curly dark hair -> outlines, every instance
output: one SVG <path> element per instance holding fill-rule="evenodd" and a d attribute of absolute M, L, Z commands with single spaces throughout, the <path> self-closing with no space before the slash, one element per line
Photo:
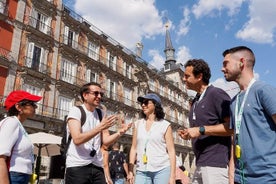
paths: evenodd
<path fill-rule="evenodd" d="M 196 76 L 202 73 L 202 79 L 204 83 L 209 84 L 209 81 L 211 77 L 211 72 L 208 64 L 202 59 L 190 59 L 192 60 L 188 60 L 184 66 L 185 66 L 185 68 L 189 66 L 192 66 L 193 68 L 193 72 L 194 76 Z"/>
<path fill-rule="evenodd" d="M 19 112 L 16 108 L 16 104 L 14 105 L 8 110 L 7 115 L 10 116 L 16 116 L 20 113 Z M 21 100 L 20 102 L 17 103 L 21 106 L 24 106 L 31 102 L 35 102 L 34 101 L 23 99 L 25 100 Z"/>
<path fill-rule="evenodd" d="M 88 88 L 92 85 L 97 86 L 101 88 L 101 85 L 95 82 L 90 82 L 85 84 L 81 87 L 80 91 L 80 95 L 83 102 L 84 102 L 84 99 L 83 94 L 89 92 L 90 89 Z"/>
<path fill-rule="evenodd" d="M 8 111 L 7 114 L 9 116 L 16 116 L 20 113 L 19 112 L 16 108 L 14 104 Z"/>
<path fill-rule="evenodd" d="M 154 103 L 155 107 L 155 112 L 154 112 L 156 116 L 156 119 L 159 121 L 163 119 L 164 119 L 165 115 L 163 108 L 161 105 L 161 104 L 158 103 L 153 100 L 149 100 L 152 101 Z M 140 112 L 140 117 L 144 119 L 146 118 L 146 116 L 143 111 L 142 109 Z"/>

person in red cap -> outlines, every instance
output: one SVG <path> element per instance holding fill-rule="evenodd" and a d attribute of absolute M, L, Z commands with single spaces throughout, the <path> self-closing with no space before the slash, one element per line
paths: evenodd
<path fill-rule="evenodd" d="M 0 183 L 23 184 L 28 184 L 30 175 L 32 174 L 32 165 L 34 160 L 33 155 L 33 145 L 26 132 L 22 124 L 26 119 L 31 117 L 35 114 L 35 110 L 37 107 L 36 102 L 38 102 L 42 97 L 30 94 L 29 92 L 19 90 L 11 92 L 6 99 L 5 103 L 5 107 L 8 112 L 8 116 L 0 122 Z"/>

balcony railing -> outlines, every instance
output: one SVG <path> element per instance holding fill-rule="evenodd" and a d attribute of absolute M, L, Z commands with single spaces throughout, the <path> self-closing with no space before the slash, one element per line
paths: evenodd
<path fill-rule="evenodd" d="M 49 74 L 50 72 L 49 67 L 45 64 L 39 62 L 41 61 L 36 61 L 32 59 L 34 58 L 24 57 L 25 61 L 25 66 L 31 69 L 39 72 L 45 74 Z"/>
<path fill-rule="evenodd" d="M 66 115 L 68 115 L 69 111 L 58 108 L 50 107 L 52 106 L 42 105 L 41 103 L 37 103 L 38 108 L 36 110 L 36 115 L 38 115 L 42 116 L 59 120 L 63 121 Z M 183 145 L 186 146 L 191 147 L 191 142 L 188 140 L 184 140 L 178 136 L 176 131 L 174 131 L 173 134 L 175 144 Z M 0 107 L 3 108 L 4 106 L 4 102 L 6 98 L 7 97 L 1 96 L 0 97 Z M 125 123 L 133 122 L 134 121 L 133 118 L 135 119 L 135 117 L 125 117 Z M 116 131 L 120 128 L 120 124 L 117 124 L 110 128 L 111 131 Z M 130 129 L 125 133 L 128 135 L 132 135 L 132 129 Z M 136 102 L 132 101 L 133 105 L 134 103 L 138 104 Z M 166 117 L 165 119 L 167 119 Z"/>
<path fill-rule="evenodd" d="M 88 82 L 84 79 L 81 79 L 65 71 L 61 71 L 60 74 L 60 80 L 61 80 L 68 83 L 79 86 L 81 86 L 86 83 Z"/>
<path fill-rule="evenodd" d="M 50 36 L 53 36 L 53 32 L 52 28 L 43 22 L 38 19 L 37 19 L 34 17 L 30 16 L 29 18 L 29 22 L 28 24 L 37 30 L 38 30 Z"/>
<path fill-rule="evenodd" d="M 69 111 L 57 108 L 56 108 L 49 106 L 43 105 L 39 103 L 38 102 L 38 107 L 36 111 L 36 114 L 39 115 L 51 118 L 62 120 L 64 120 L 65 116 L 68 115 Z"/>

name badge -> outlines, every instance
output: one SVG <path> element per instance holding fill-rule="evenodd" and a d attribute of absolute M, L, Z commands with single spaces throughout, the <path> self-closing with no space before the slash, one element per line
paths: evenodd
<path fill-rule="evenodd" d="M 147 155 L 145 154 L 143 154 L 143 158 L 142 159 L 144 164 L 147 164 L 148 160 Z"/>
<path fill-rule="evenodd" d="M 235 148 L 235 155 L 238 160 L 241 156 L 241 147 L 238 145 L 236 145 Z"/>

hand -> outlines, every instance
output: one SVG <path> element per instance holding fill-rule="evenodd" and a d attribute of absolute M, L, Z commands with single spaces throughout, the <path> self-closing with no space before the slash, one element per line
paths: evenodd
<path fill-rule="evenodd" d="M 107 129 L 113 126 L 117 120 L 118 119 L 116 115 L 107 116 L 105 115 L 102 120 L 100 124 L 100 125 L 102 129 L 103 130 Z"/>
<path fill-rule="evenodd" d="M 129 172 L 127 176 L 127 181 L 130 183 L 128 184 L 133 184 L 134 182 L 134 177 L 133 172 Z"/>
<path fill-rule="evenodd" d="M 174 177 L 170 177 L 169 184 L 175 184 L 176 182 Z"/>
<path fill-rule="evenodd" d="M 188 134 L 187 133 L 187 129 L 178 129 L 177 132 L 180 137 L 185 140 L 189 140 L 190 138 Z"/>
<path fill-rule="evenodd" d="M 121 136 L 123 134 L 131 128 L 133 124 L 132 122 L 127 124 L 125 124 L 124 119 L 122 119 L 122 123 L 120 129 L 118 131 L 120 134 Z"/>
<path fill-rule="evenodd" d="M 191 139 L 196 138 L 201 136 L 200 132 L 199 131 L 199 127 L 194 127 L 192 128 L 188 128 L 186 132 L 187 136 Z"/>
<path fill-rule="evenodd" d="M 106 177 L 106 183 L 109 184 L 113 184 L 113 182 L 109 176 L 107 179 Z"/>

